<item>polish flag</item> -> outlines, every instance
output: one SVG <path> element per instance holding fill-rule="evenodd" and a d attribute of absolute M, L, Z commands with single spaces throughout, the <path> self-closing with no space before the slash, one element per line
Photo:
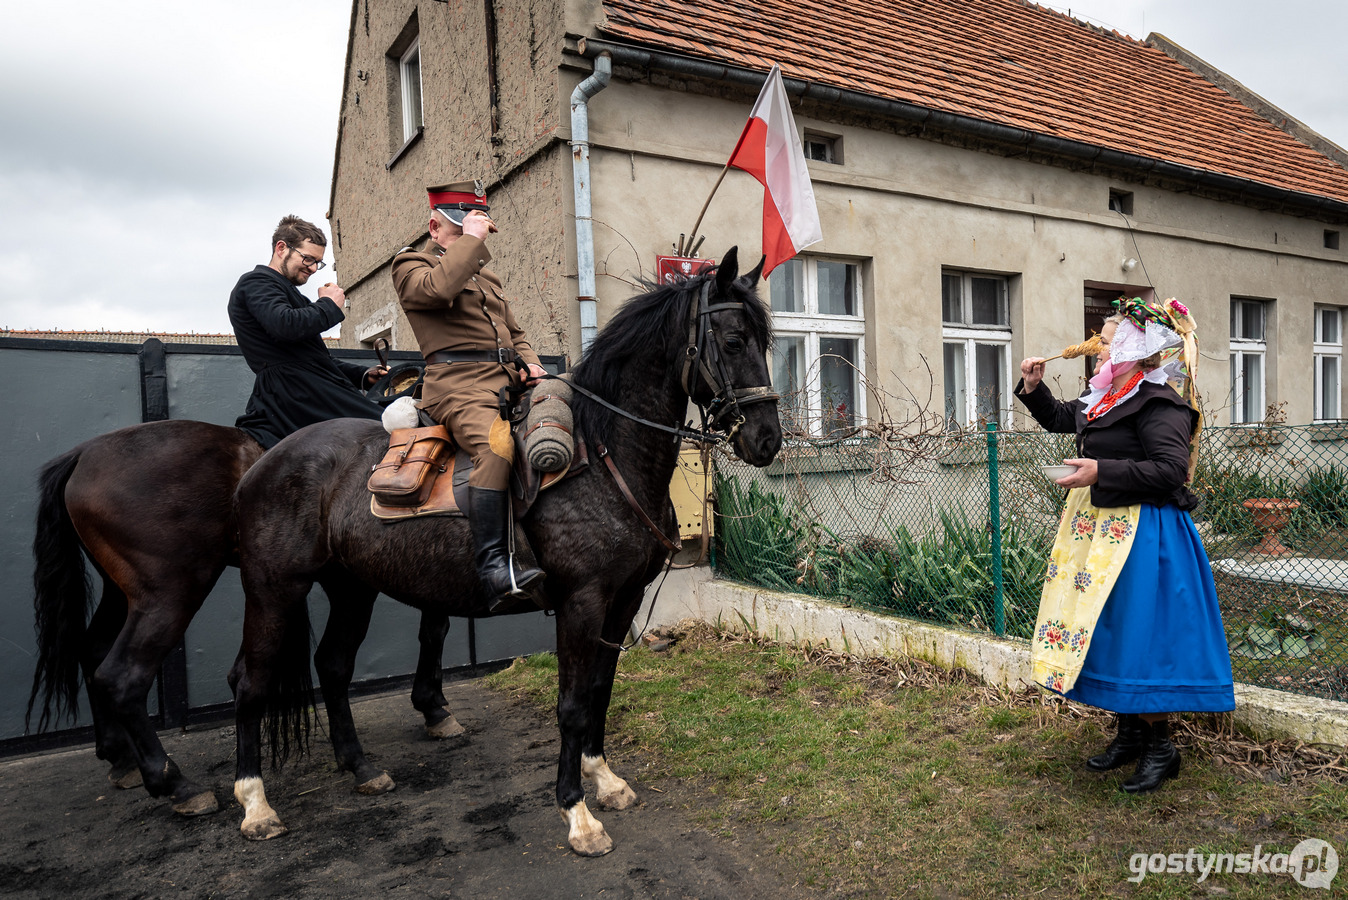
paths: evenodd
<path fill-rule="evenodd" d="M 764 187 L 762 250 L 767 259 L 762 274 L 764 278 L 779 264 L 790 259 L 803 249 L 822 240 L 820 221 L 801 143 L 783 84 L 780 68 L 774 65 L 755 103 L 748 121 L 727 165 L 751 173 Z"/>

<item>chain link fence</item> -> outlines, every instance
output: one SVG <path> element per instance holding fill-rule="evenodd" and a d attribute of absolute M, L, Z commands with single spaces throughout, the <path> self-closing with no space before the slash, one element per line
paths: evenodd
<path fill-rule="evenodd" d="M 1034 627 L 1042 582 L 1066 492 L 1039 468 L 1075 456 L 1072 436 L 1018 430 L 907 438 L 871 438 L 789 445 L 772 465 L 760 471 L 727 457 L 716 460 L 717 538 L 715 563 L 719 575 L 766 588 L 820 596 L 866 609 L 1027 640 Z M 1193 516 L 1211 559 L 1237 682 L 1348 701 L 1348 423 L 1323 425 L 1205 428 L 1194 487 L 1203 502 Z"/>

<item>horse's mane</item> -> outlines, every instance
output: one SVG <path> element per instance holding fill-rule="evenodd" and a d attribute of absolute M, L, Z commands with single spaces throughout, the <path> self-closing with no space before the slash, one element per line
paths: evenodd
<path fill-rule="evenodd" d="M 658 286 L 627 301 L 605 325 L 574 369 L 571 377 L 574 383 L 612 402 L 618 397 L 625 371 L 633 360 L 643 364 L 653 379 L 677 378 L 687 340 L 690 305 L 696 303 L 703 284 L 716 276 L 714 271 L 669 285 Z M 771 313 L 746 279 L 735 279 L 730 288 L 730 300 L 743 301 L 747 325 L 764 350 L 772 343 Z M 589 439 L 608 443 L 616 413 L 590 400 L 577 392 L 572 405 L 576 433 Z M 637 415 L 644 415 L 642 410 L 630 410 Z"/>

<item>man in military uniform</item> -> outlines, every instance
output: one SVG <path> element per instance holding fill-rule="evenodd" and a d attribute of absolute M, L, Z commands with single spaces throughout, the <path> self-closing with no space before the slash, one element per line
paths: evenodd
<path fill-rule="evenodd" d="M 334 283 L 318 288 L 319 300 L 312 302 L 296 289 L 324 266 L 326 238 L 317 226 L 292 215 L 282 219 L 272 237 L 273 254 L 270 262 L 242 275 L 229 297 L 228 312 L 241 353 L 257 378 L 245 412 L 235 423 L 268 450 L 288 434 L 312 423 L 342 417 L 380 419 L 382 409 L 361 392 L 388 371 L 380 366 L 368 368 L 334 359 L 320 335 L 344 320 L 344 291 Z"/>
<path fill-rule="evenodd" d="M 540 587 L 545 574 L 537 568 L 512 566 L 508 555 L 510 448 L 509 424 L 498 416 L 498 391 L 508 384 L 536 385 L 546 374 L 506 301 L 500 280 L 485 266 L 492 257 L 484 241 L 499 229 L 489 217 L 481 182 L 461 182 L 427 189 L 432 212 L 429 220 L 430 252 L 401 251 L 391 265 L 394 287 L 427 363 L 421 407 L 450 431 L 458 445 L 471 455 L 474 464 L 469 480 L 469 521 L 475 547 L 475 566 L 496 608 L 510 598 L 527 596 Z M 527 366 L 527 377 L 518 372 L 517 359 Z"/>

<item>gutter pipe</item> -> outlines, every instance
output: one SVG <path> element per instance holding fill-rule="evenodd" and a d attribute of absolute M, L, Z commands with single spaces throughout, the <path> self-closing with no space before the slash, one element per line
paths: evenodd
<path fill-rule="evenodd" d="M 949 133 L 964 135 L 1066 159 L 1091 163 L 1193 184 L 1249 200 L 1285 205 L 1335 219 L 1348 220 L 1348 202 L 1148 157 L 924 107 L 854 91 L 791 78 L 783 78 L 787 93 L 826 104 L 902 120 Z M 675 74 L 760 89 L 765 79 L 761 72 L 667 52 L 588 38 L 577 41 L 577 53 L 583 57 L 607 56 L 618 63 L 645 70 L 657 69 Z"/>
<path fill-rule="evenodd" d="M 588 100 L 608 85 L 611 75 L 611 54 L 600 51 L 594 58 L 593 72 L 574 89 L 571 96 L 571 142 L 573 157 L 573 180 L 574 186 L 576 246 L 578 273 L 578 295 L 581 323 L 581 353 L 585 353 L 597 334 L 597 312 L 590 167 L 589 163 Z"/>

